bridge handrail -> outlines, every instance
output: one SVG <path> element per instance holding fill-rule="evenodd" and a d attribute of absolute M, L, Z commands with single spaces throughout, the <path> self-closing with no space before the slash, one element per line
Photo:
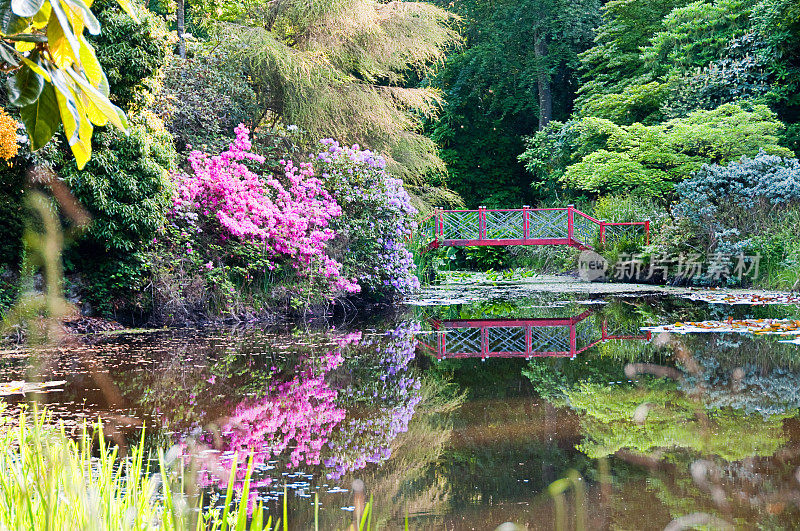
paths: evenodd
<path fill-rule="evenodd" d="M 573 207 L 572 206 L 572 211 L 576 214 L 580 215 L 589 220 L 599 225 L 602 225 L 606 223 L 585 213 Z"/>

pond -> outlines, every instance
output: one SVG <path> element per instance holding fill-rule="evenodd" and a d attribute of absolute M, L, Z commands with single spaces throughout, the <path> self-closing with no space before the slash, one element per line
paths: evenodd
<path fill-rule="evenodd" d="M 797 528 L 800 524 L 800 347 L 797 343 L 800 313 L 796 305 L 751 297 L 638 287 L 530 279 L 522 282 L 463 282 L 426 288 L 417 299 L 389 314 L 347 316 L 277 327 L 254 326 L 130 332 L 74 338 L 71 343 L 49 351 L 8 350 L 3 353 L 0 381 L 11 410 L 35 396 L 71 429 L 101 417 L 107 435 L 123 447 L 138 441 L 143 427 L 148 448 L 172 448 L 193 456 L 200 487 L 213 494 L 226 483 L 235 454 L 241 462 L 253 450 L 255 497 L 266 501 L 270 511 L 279 514 L 285 487 L 292 529 L 313 528 L 315 498 L 318 494 L 320 528 L 343 528 L 354 515 L 353 480 L 363 480 L 367 497 L 373 497 L 374 518 L 384 528 L 402 528 L 405 517 L 413 529 L 493 529 L 508 520 L 530 529 L 585 526 L 590 529 L 680 529 L 702 524 L 718 527 Z"/>

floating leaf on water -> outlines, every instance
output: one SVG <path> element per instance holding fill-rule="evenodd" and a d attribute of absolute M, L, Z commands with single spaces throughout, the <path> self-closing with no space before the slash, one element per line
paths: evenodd
<path fill-rule="evenodd" d="M 57 380 L 59 381 L 37 382 L 13 381 L 0 383 L 0 396 L 8 396 L 20 394 L 25 395 L 26 393 L 37 392 L 47 392 L 47 388 L 59 387 L 67 383 L 63 380 Z"/>

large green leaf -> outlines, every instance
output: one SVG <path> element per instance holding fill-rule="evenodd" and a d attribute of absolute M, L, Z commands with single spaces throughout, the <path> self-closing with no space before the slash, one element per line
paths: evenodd
<path fill-rule="evenodd" d="M 14 13 L 20 17 L 32 17 L 41 9 L 44 3 L 44 0 L 11 0 L 11 6 Z"/>
<path fill-rule="evenodd" d="M 37 101 L 21 109 L 20 114 L 26 129 L 32 150 L 37 150 L 44 146 L 50 140 L 60 124 L 60 114 L 58 104 L 53 86 L 46 83 Z"/>
<path fill-rule="evenodd" d="M 0 40 L 0 60 L 5 62 L 12 66 L 18 66 L 19 62 L 17 58 L 15 49 L 11 46 Z"/>
<path fill-rule="evenodd" d="M 9 77 L 7 83 L 9 94 L 9 99 L 11 104 L 18 107 L 24 107 L 33 103 L 38 99 L 44 87 L 45 83 L 44 78 L 29 68 L 23 65 L 14 75 Z M 36 57 L 30 57 L 33 61 L 37 61 Z"/>
<path fill-rule="evenodd" d="M 5 35 L 12 35 L 20 32 L 27 28 L 30 22 L 30 18 L 17 16 L 13 11 L 11 5 L 11 0 L 0 0 L 0 31 Z"/>
<path fill-rule="evenodd" d="M 14 35 L 10 35 L 6 37 L 8 40 L 15 41 L 35 43 L 43 43 L 48 42 L 46 35 L 41 34 L 29 33 L 18 33 Z"/>

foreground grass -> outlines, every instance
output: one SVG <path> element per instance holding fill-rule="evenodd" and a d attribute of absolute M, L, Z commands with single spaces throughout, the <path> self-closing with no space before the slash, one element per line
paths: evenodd
<path fill-rule="evenodd" d="M 0 428 L 0 529 L 106 529 L 111 530 L 172 529 L 235 530 L 269 530 L 286 529 L 285 512 L 283 523 L 263 519 L 264 511 L 260 502 L 248 517 L 247 503 L 236 504 L 233 499 L 233 480 L 229 484 L 223 508 L 204 508 L 201 496 L 192 506 L 191 498 L 183 494 L 183 476 L 172 473 L 165 464 L 163 452 L 158 453 L 158 471 L 151 471 L 149 463 L 155 461 L 145 454 L 142 442 L 131 449 L 127 457 L 119 457 L 117 448 L 106 444 L 99 429 L 99 448 L 92 453 L 92 436 L 85 428 L 76 440 L 66 436 L 63 427 L 57 428 L 49 424 L 49 415 L 34 410 L 30 413 L 22 413 L 16 426 L 6 421 Z M 249 467 L 241 499 L 248 500 L 250 472 Z"/>

